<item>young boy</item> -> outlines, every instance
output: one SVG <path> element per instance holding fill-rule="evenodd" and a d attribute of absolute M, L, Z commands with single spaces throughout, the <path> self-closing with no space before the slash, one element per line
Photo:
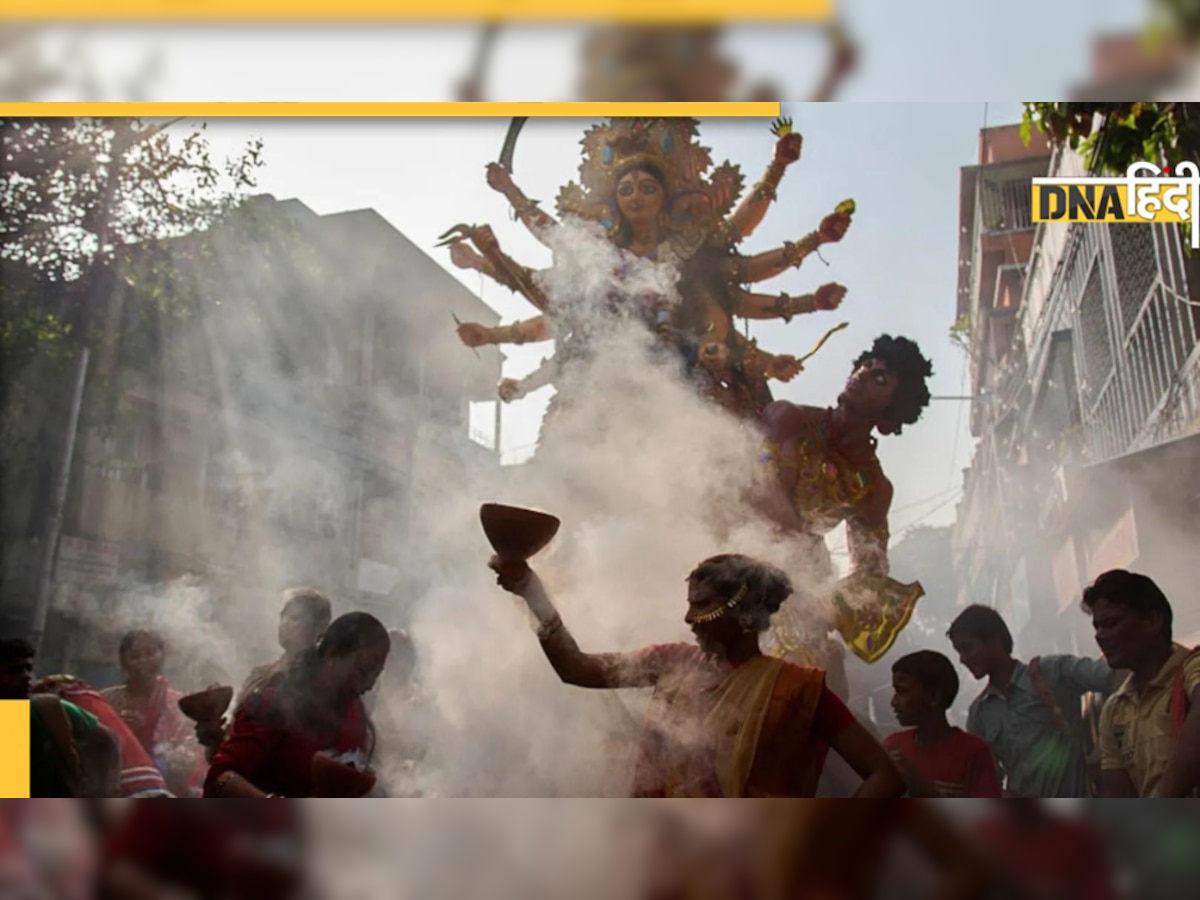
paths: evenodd
<path fill-rule="evenodd" d="M 959 680 L 950 659 L 934 651 L 920 651 L 900 658 L 893 666 L 893 709 L 898 720 L 907 730 L 891 735 L 884 740 L 884 745 L 900 768 L 908 785 L 910 797 L 1000 798 L 1001 792 L 997 771 L 989 748 L 982 740 L 950 725 L 946 715 L 959 690 Z"/>

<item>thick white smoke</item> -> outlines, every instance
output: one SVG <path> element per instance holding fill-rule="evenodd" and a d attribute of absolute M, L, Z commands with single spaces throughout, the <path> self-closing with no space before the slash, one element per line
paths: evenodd
<path fill-rule="evenodd" d="M 676 269 L 646 264 L 617 277 L 623 261 L 614 247 L 592 228 L 565 225 L 556 233 L 555 266 L 544 278 L 545 287 L 559 307 L 569 304 L 572 324 L 590 335 L 592 352 L 586 360 L 565 367 L 556 382 L 558 409 L 545 428 L 539 453 L 532 463 L 507 472 L 483 495 L 462 491 L 458 508 L 438 510 L 438 520 L 458 526 L 439 531 L 439 553 L 452 562 L 452 576 L 421 603 L 412 627 L 420 651 L 422 683 L 444 718 L 422 790 L 437 796 L 627 796 L 642 699 L 637 691 L 614 695 L 561 685 L 542 655 L 521 602 L 498 589 L 484 563 L 489 552 L 478 524 L 478 504 L 491 500 L 546 509 L 563 519 L 559 536 L 533 563 L 582 648 L 589 651 L 629 651 L 652 643 L 692 640 L 683 622 L 687 575 L 704 557 L 721 552 L 740 552 L 783 565 L 800 586 L 811 579 L 798 565 L 795 544 L 778 535 L 745 505 L 758 449 L 758 435 L 705 400 L 683 378 L 677 355 L 654 353 L 652 333 L 634 316 L 613 316 L 608 301 L 616 288 L 629 309 L 638 297 L 657 296 L 675 302 Z"/>

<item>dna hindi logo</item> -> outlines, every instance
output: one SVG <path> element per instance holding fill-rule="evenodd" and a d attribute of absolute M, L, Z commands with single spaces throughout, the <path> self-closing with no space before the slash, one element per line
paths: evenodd
<path fill-rule="evenodd" d="M 1041 177 L 1032 179 L 1033 222 L 1178 223 L 1195 223 L 1200 206 L 1200 167 L 1189 161 L 1181 162 L 1172 169 L 1143 161 L 1131 164 L 1124 177 Z M 1191 227 L 1191 248 L 1200 250 L 1200 228 Z"/>

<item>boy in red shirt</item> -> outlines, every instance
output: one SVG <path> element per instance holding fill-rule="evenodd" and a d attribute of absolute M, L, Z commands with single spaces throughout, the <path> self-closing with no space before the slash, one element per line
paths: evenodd
<path fill-rule="evenodd" d="M 892 706 L 898 721 L 908 729 L 889 736 L 882 742 L 904 775 L 911 797 L 1000 798 L 1001 792 L 996 767 L 989 748 L 982 740 L 950 725 L 946 715 L 959 690 L 959 680 L 951 661 L 941 653 L 925 650 L 904 656 L 893 665 L 893 692 Z"/>

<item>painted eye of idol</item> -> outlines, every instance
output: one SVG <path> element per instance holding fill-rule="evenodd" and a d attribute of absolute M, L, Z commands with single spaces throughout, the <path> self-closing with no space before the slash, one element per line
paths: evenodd
<path fill-rule="evenodd" d="M 646 196 L 651 196 L 659 192 L 659 185 L 652 177 L 648 176 L 640 179 L 626 178 L 619 184 L 617 192 L 619 197 L 631 197 L 636 193 L 640 193 Z"/>

